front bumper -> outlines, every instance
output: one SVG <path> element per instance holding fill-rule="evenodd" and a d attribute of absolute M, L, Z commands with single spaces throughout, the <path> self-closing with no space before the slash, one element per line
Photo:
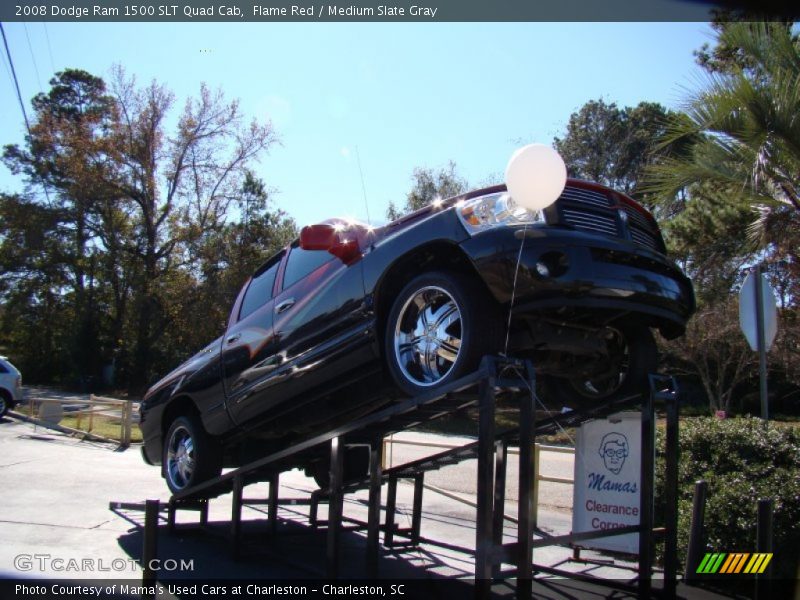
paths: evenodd
<path fill-rule="evenodd" d="M 682 334 L 688 319 L 695 310 L 694 292 L 690 280 L 666 257 L 629 241 L 555 227 L 506 227 L 493 229 L 477 235 L 462 243 L 462 247 L 470 257 L 476 269 L 497 301 L 506 306 L 514 295 L 514 311 L 516 315 L 572 307 L 640 314 L 648 324 L 659 328 L 666 337 L 672 338 Z M 515 292 L 513 286 L 518 258 L 520 263 Z"/>
<path fill-rule="evenodd" d="M 141 449 L 143 459 L 145 463 L 152 466 L 161 464 L 162 456 L 162 437 L 158 435 L 147 437 L 143 429 L 143 443 Z"/>

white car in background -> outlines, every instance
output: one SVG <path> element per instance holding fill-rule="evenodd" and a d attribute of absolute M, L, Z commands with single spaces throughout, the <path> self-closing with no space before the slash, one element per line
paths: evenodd
<path fill-rule="evenodd" d="M 21 372 L 11 364 L 6 357 L 0 356 L 0 417 L 4 416 L 8 410 L 12 409 L 23 397 Z"/>

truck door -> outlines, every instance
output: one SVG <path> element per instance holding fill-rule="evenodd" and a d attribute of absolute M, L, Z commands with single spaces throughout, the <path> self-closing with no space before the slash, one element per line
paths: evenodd
<path fill-rule="evenodd" d="M 273 293 L 278 272 L 285 252 L 281 252 L 259 268 L 240 294 L 229 321 L 228 329 L 222 339 L 222 370 L 228 409 L 231 417 L 237 425 L 253 417 L 257 408 L 260 404 L 258 400 L 264 393 L 265 383 L 280 363 L 275 347 L 275 340 L 273 328 L 274 308 Z"/>
<path fill-rule="evenodd" d="M 339 379 L 375 358 L 367 332 L 369 322 L 365 302 L 361 259 L 348 264 L 325 250 L 305 250 L 296 243 L 290 249 L 282 275 L 281 288 L 274 301 L 274 324 L 275 338 L 284 362 L 280 369 L 280 374 L 274 378 L 269 398 L 270 405 L 282 403 L 312 389 L 333 388 Z"/>

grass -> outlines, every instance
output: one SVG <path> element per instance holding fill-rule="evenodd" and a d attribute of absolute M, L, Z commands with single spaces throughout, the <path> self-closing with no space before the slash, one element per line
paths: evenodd
<path fill-rule="evenodd" d="M 58 424 L 62 426 L 89 432 L 102 437 L 117 441 L 121 441 L 121 430 L 120 421 L 118 418 L 95 414 L 92 421 L 92 426 L 89 430 L 89 419 L 88 415 L 82 415 L 79 422 L 77 415 L 65 415 Z M 131 442 L 142 442 L 142 435 L 138 426 L 134 424 L 131 429 Z"/>

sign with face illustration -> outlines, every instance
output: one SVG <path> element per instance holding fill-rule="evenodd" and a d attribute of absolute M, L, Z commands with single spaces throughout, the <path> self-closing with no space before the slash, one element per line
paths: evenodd
<path fill-rule="evenodd" d="M 640 524 L 641 415 L 637 412 L 625 412 L 612 415 L 608 419 L 588 421 L 580 427 L 576 441 L 573 519 L 573 532 L 606 530 Z M 585 547 L 632 553 L 638 553 L 638 534 L 623 535 L 584 541 L 580 544 Z"/>
<path fill-rule="evenodd" d="M 629 453 L 629 447 L 627 437 L 621 433 L 614 431 L 603 436 L 598 452 L 603 459 L 606 469 L 616 475 L 620 473 L 627 457 Z"/>

